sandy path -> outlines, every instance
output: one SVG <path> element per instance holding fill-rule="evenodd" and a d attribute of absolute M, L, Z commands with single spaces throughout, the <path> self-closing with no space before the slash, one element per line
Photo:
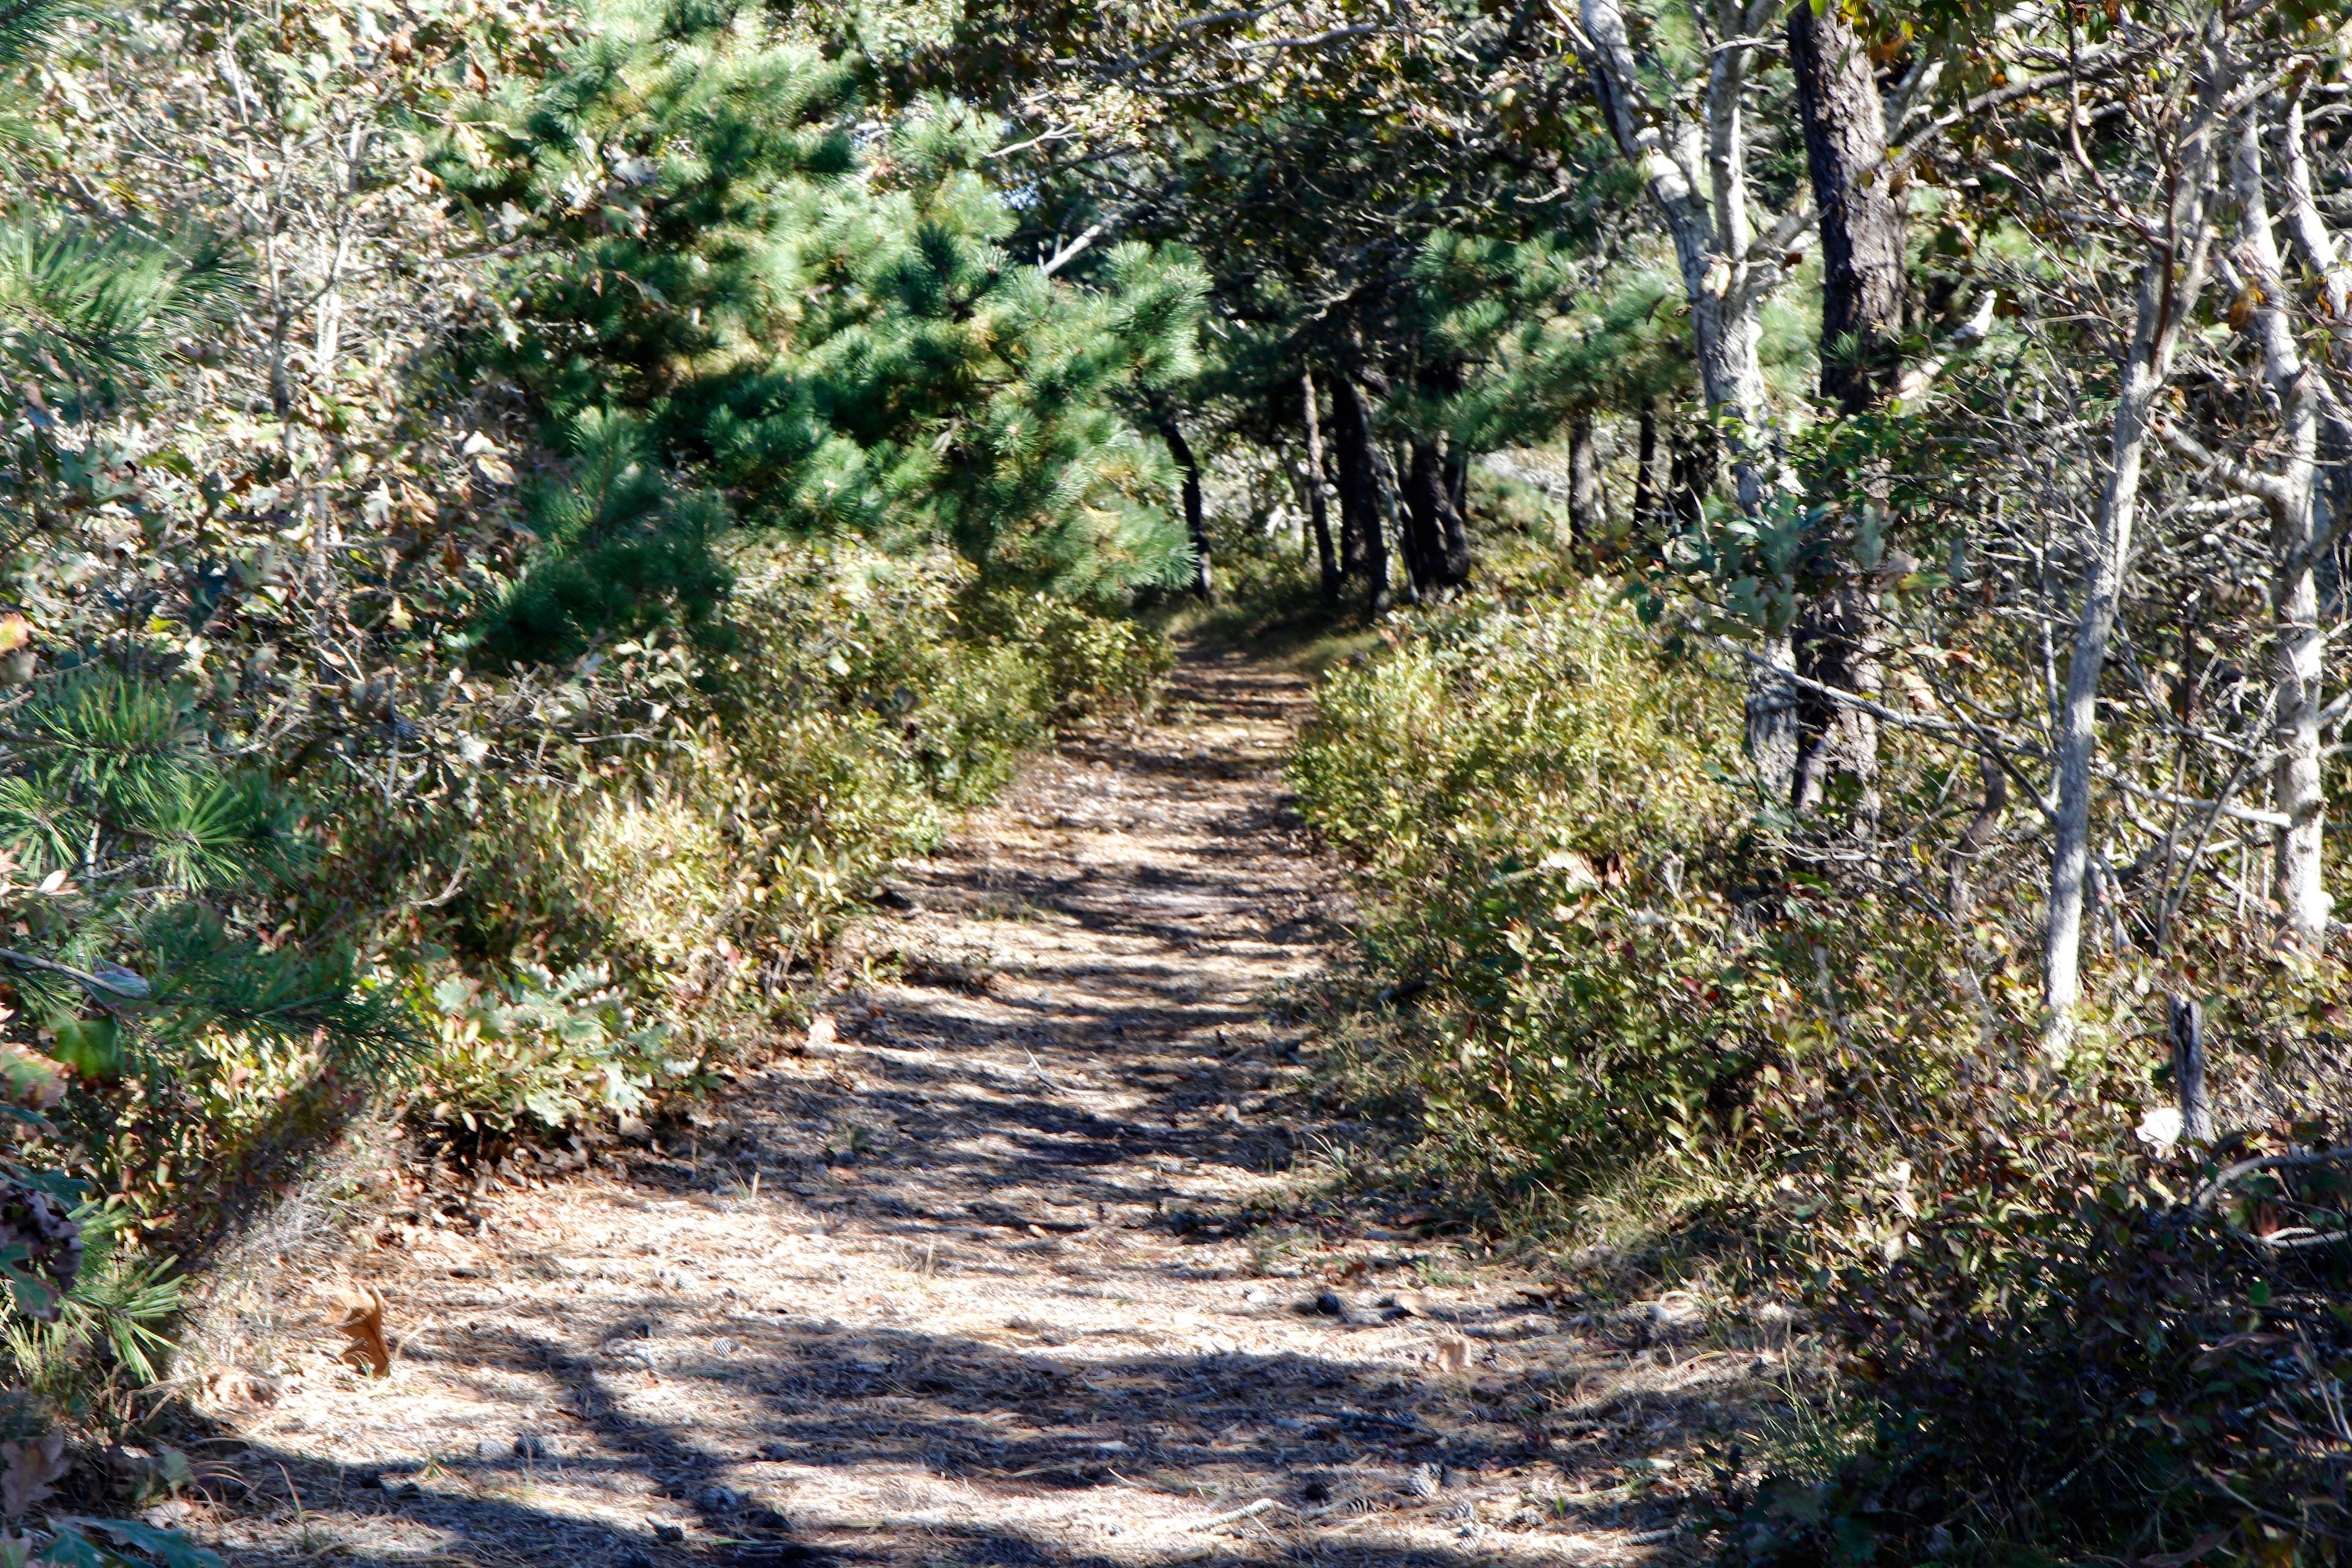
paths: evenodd
<path fill-rule="evenodd" d="M 1297 1558 L 1318 1563 L 1624 1562 L 1678 1551 L 1657 1529 L 1661 1491 L 1700 1484 L 1690 1433 L 1754 1357 L 1661 1337 L 1658 1313 L 1602 1330 L 1390 1216 L 1301 1203 L 1315 1129 L 1296 1121 L 1303 1028 L 1268 1020 L 1265 994 L 1316 964 L 1328 938 L 1327 878 L 1282 806 L 1277 763 L 1306 689 L 1244 663 L 1198 658 L 1180 669 L 1166 721 L 1139 736 L 1067 745 L 906 879 L 866 939 L 869 982 L 831 1003 L 839 1042 L 750 1072 L 679 1140 L 583 1174 L 493 1191 L 388 1231 L 364 1264 L 390 1299 L 399 1360 L 390 1379 L 369 1384 L 334 1363 L 311 1286 L 259 1281 L 239 1321 L 259 1326 L 239 1352 L 279 1375 L 268 1404 L 243 1399 L 233 1378 L 210 1403 L 221 1502 L 184 1518 L 238 1563 L 942 1564 L 988 1568 Z"/>

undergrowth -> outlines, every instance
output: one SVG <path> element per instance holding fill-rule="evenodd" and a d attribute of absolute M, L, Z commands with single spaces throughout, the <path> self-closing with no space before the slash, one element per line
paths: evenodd
<path fill-rule="evenodd" d="M 1062 725 L 1134 721 L 1151 702 L 1172 656 L 1160 635 L 1046 596 L 979 585 L 970 566 L 944 553 L 893 555 L 856 546 L 766 543 L 736 551 L 731 635 L 719 646 L 660 637 L 617 645 L 572 667 L 567 680 L 455 756 L 424 791 L 389 797 L 353 779 L 337 813 L 308 809 L 289 829 L 300 858 L 272 890 L 289 928 L 341 930 L 389 1049 L 362 1070 L 320 1042 L 201 1017 L 173 1039 L 168 1073 L 88 1055 L 43 1077 L 45 1101 L 19 1127 L 16 1194 L 47 1204 L 79 1249 L 71 1265 L 40 1256 L 31 1212 L 0 1212 L 0 1261 L 63 1294 L 0 1310 L 0 1372 L 27 1432 L 54 1422 L 117 1442 L 145 1421 L 180 1305 L 178 1258 L 207 1247 L 299 1178 L 308 1159 L 355 1118 L 389 1118 L 428 1155 L 464 1163 L 535 1148 L 572 1157 L 718 1083 L 731 1062 L 773 1040 L 890 862 L 937 845 L 957 811 L 988 799 Z"/>
<path fill-rule="evenodd" d="M 1760 805 L 1739 756 L 1738 667 L 1684 626 L 1648 624 L 1599 584 L 1421 616 L 1385 650 L 1332 671 L 1291 763 L 1305 816 L 1353 862 L 1369 895 L 1357 965 L 1329 989 L 1329 1092 L 1380 1113 L 1396 1138 L 1378 1179 L 1435 1184 L 1492 1225 L 1537 1228 L 1552 1247 L 1653 1278 L 1706 1276 L 1723 1290 L 1793 1296 L 1825 1338 L 1843 1406 L 1759 1432 L 1718 1482 L 1717 1537 L 1731 1561 L 1784 1565 L 2105 1561 L 2329 1563 L 2352 1536 L 2347 1159 L 2329 1119 L 2341 1096 L 2340 964 L 2285 952 L 2192 907 L 2174 963 L 2197 977 L 2213 1023 L 2224 1138 L 2210 1147 L 2168 1138 L 2163 1011 L 2146 953 L 2116 944 L 2103 953 L 2102 994 L 2116 998 L 2063 1063 L 2040 1050 L 2024 858 L 1939 856 L 1906 833 L 1955 795 L 1953 765 L 1891 733 L 1884 748 L 1874 837 L 1857 851 L 1856 800 L 1802 822 Z"/>

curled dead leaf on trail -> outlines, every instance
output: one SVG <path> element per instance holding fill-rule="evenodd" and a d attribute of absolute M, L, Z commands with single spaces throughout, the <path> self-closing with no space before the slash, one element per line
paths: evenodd
<path fill-rule="evenodd" d="M 386 1303 L 382 1294 L 370 1287 L 341 1291 L 337 1297 L 331 1327 L 351 1341 L 337 1359 L 374 1377 L 389 1376 L 392 1358 L 382 1330 Z"/>

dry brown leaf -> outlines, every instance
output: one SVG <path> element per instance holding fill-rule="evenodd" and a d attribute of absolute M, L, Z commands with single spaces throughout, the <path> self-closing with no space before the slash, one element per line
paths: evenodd
<path fill-rule="evenodd" d="M 352 1341 L 339 1357 L 347 1364 L 378 1377 L 388 1376 L 392 1360 L 382 1329 L 386 1302 L 381 1293 L 370 1287 L 340 1291 L 336 1300 L 336 1314 L 331 1321 L 332 1328 Z"/>
<path fill-rule="evenodd" d="M 0 616 L 0 653 L 12 652 L 26 646 L 32 639 L 33 632 L 30 621 L 22 614 L 11 613 Z"/>
<path fill-rule="evenodd" d="M 0 1442 L 0 1517 L 16 1520 L 46 1497 L 70 1467 L 63 1457 L 66 1434 L 55 1428 L 34 1440 Z"/>
<path fill-rule="evenodd" d="M 1452 1374 L 1460 1375 L 1467 1373 L 1471 1363 L 1471 1344 L 1466 1339 L 1456 1337 L 1440 1341 L 1436 1349 L 1437 1363 L 1440 1371 Z"/>
<path fill-rule="evenodd" d="M 215 1398 L 225 1405 L 249 1408 L 257 1408 L 274 1404 L 281 1389 L 277 1378 L 237 1366 L 212 1368 L 205 1376 L 205 1386 Z"/>

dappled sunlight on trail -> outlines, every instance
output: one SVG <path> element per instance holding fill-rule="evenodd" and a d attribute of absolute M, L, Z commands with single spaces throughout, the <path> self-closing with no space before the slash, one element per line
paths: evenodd
<path fill-rule="evenodd" d="M 271 1403 L 221 1410 L 223 1463 L 251 1489 L 195 1520 L 241 1563 L 666 1563 L 1144 1564 L 1274 1559 L 1394 1564 L 1637 1560 L 1683 1550 L 1630 1472 L 1703 1415 L 1749 1359 L 1699 1350 L 1654 1324 L 1612 1339 L 1518 1277 L 1467 1262 L 1411 1217 L 1302 1204 L 1302 1026 L 1267 1015 L 1268 993 L 1315 970 L 1332 938 L 1336 889 L 1283 803 L 1278 765 L 1305 685 L 1241 662 L 1195 657 L 1180 671 L 1161 725 L 1070 744 L 890 888 L 815 1041 L 744 1076 L 674 1138 L 586 1174 L 482 1194 L 369 1260 L 392 1303 L 397 1365 L 388 1384 L 367 1384 L 296 1338 L 277 1347 L 292 1374 Z"/>

